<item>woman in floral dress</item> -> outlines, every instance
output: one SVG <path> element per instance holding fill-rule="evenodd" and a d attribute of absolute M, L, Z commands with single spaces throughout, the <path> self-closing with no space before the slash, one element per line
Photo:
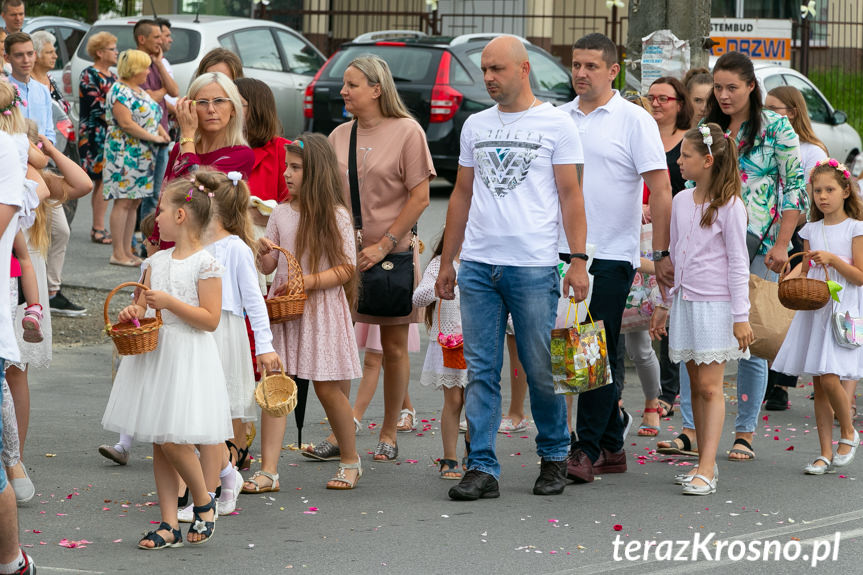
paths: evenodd
<path fill-rule="evenodd" d="M 169 139 L 167 132 L 160 126 L 161 108 L 147 93 L 142 86 L 146 79 L 151 60 L 149 55 L 139 50 L 126 50 L 120 56 L 118 62 L 118 81 L 113 84 L 106 98 L 106 116 L 109 129 L 104 149 L 103 194 L 106 200 L 116 200 L 110 218 L 110 227 L 113 238 L 113 253 L 109 261 L 114 265 L 137 267 L 142 262 L 133 253 L 131 241 L 134 230 L 138 206 L 142 198 L 153 193 L 153 182 L 155 170 L 155 158 L 152 145 L 168 143 Z"/>
<path fill-rule="evenodd" d="M 92 36 L 88 41 L 86 48 L 87 52 L 93 59 L 94 63 L 82 72 L 79 84 L 79 95 L 80 117 L 78 135 L 78 147 L 82 166 L 95 184 L 91 198 L 92 202 L 93 221 L 90 236 L 93 243 L 111 244 L 111 235 L 105 229 L 104 221 L 108 203 L 102 195 L 102 176 L 104 157 L 104 145 L 108 130 L 105 103 L 108 92 L 117 79 L 116 75 L 109 69 L 117 64 L 117 38 L 109 32 L 101 32 Z"/>

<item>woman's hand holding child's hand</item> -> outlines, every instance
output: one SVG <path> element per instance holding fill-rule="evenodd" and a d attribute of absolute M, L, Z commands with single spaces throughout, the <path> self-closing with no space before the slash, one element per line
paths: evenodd
<path fill-rule="evenodd" d="M 666 326 L 668 314 L 668 309 L 664 307 L 659 307 L 655 307 L 651 318 L 649 330 L 650 335 L 653 340 L 657 340 L 667 335 L 667 331 Z"/>
<path fill-rule="evenodd" d="M 754 334 L 748 321 L 743 322 L 735 322 L 733 325 L 733 333 L 739 344 L 740 351 L 745 351 L 751 344 L 754 340 Z"/>

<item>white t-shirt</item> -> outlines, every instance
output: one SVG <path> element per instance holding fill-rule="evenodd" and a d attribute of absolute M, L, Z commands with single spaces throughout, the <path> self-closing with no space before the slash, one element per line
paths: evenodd
<path fill-rule="evenodd" d="M 461 255 L 462 260 L 498 265 L 534 267 L 556 265 L 558 261 L 558 233 L 561 209 L 552 165 L 583 164 L 582 147 L 576 128 L 569 116 L 547 102 L 523 112 L 499 114 L 496 106 L 470 116 L 462 128 L 459 165 L 474 169 L 473 195 Z"/>
<path fill-rule="evenodd" d="M 587 242 L 596 246 L 595 258 L 630 262 L 635 269 L 640 265 L 640 238 L 642 211 L 643 185 L 642 174 L 650 171 L 667 169 L 666 157 L 656 121 L 647 111 L 624 100 L 616 90 L 609 101 L 586 115 L 578 109 L 579 98 L 559 107 L 573 118 L 584 146 L 584 174 L 583 189 L 588 227 Z"/>
<path fill-rule="evenodd" d="M 0 204 L 11 205 L 20 210 L 23 199 L 24 181 L 16 144 L 10 136 L 4 132 L 0 132 Z M 12 321 L 10 295 L 8 287 L 0 290 L 0 358 L 10 361 L 19 361 L 20 357 Z M 14 237 L 18 228 L 18 210 L 0 237 L 0 278 L 10 278 L 11 251 Z"/>
<path fill-rule="evenodd" d="M 167 58 L 163 57 L 162 62 L 165 68 L 165 69 L 172 79 L 175 77 L 173 70 Z M 178 100 L 178 97 L 173 97 L 166 94 L 163 98 L 168 105 L 175 106 Z"/>
<path fill-rule="evenodd" d="M 804 177 L 807 184 L 809 183 L 810 174 L 816 163 L 821 160 L 826 160 L 828 157 L 824 150 L 817 145 L 805 142 L 800 142 L 800 151 L 801 161 L 804 171 Z"/>

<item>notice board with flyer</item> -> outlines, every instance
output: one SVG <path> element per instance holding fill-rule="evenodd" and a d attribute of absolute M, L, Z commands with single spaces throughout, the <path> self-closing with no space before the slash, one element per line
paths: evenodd
<path fill-rule="evenodd" d="M 669 30 L 658 30 L 642 38 L 641 75 L 641 93 L 646 94 L 651 84 L 657 79 L 664 76 L 672 76 L 682 80 L 690 66 L 690 47 L 688 41 L 680 40 Z"/>
<path fill-rule="evenodd" d="M 715 43 L 711 50 L 711 56 L 718 57 L 729 51 L 736 51 L 748 55 L 753 61 L 790 67 L 791 63 L 792 37 L 792 20 L 764 19 L 723 18 L 711 18 L 711 38 Z"/>

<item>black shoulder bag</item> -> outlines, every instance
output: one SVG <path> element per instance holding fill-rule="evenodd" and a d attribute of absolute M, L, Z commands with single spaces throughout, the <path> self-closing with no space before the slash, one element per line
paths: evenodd
<path fill-rule="evenodd" d="M 358 313 L 372 316 L 393 317 L 408 316 L 413 310 L 412 296 L 414 285 L 414 272 L 413 251 L 407 251 L 388 254 L 379 262 L 367 271 L 361 272 L 358 303 L 357 308 Z M 359 190 L 356 149 L 357 145 L 357 121 L 355 120 L 351 131 L 348 167 L 354 228 L 357 233 L 357 249 L 362 251 L 362 219 Z M 411 232 L 416 235 L 416 225 Z"/>

